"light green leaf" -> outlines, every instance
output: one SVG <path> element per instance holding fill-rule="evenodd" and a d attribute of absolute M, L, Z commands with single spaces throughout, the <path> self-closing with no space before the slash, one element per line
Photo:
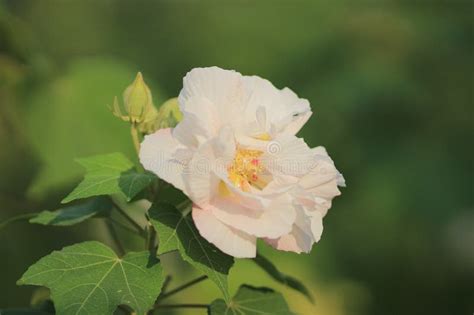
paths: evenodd
<path fill-rule="evenodd" d="M 44 225 L 67 226 L 80 223 L 92 217 L 97 216 L 107 215 L 112 208 L 113 204 L 108 197 L 101 196 L 87 201 L 81 204 L 70 206 L 54 211 L 43 211 L 28 221 L 31 223 L 35 223 Z"/>
<path fill-rule="evenodd" d="M 237 293 L 227 305 L 224 300 L 220 299 L 216 300 L 210 305 L 209 314 L 212 315 L 290 315 L 295 314 L 290 311 L 285 300 L 281 294 L 267 288 L 257 288 L 247 285 L 242 285 L 239 289 Z"/>
<path fill-rule="evenodd" d="M 86 158 L 77 159 L 77 162 L 83 166 L 87 171 L 83 180 L 61 203 L 66 203 L 71 201 L 77 199 L 100 195 L 121 194 L 129 201 L 152 182 L 157 177 L 149 172 L 140 173 L 135 170 L 133 163 L 128 160 L 125 156 L 120 153 L 111 153 L 113 154 L 99 155 Z"/>
<path fill-rule="evenodd" d="M 51 297 L 55 305 L 57 314 L 90 314 L 112 314 L 118 305 L 128 305 L 139 314 L 144 314 L 152 307 L 155 300 L 161 291 L 161 287 L 163 282 L 162 269 L 157 258 L 150 256 L 148 252 L 129 253 L 122 258 L 117 257 L 115 253 L 108 247 L 98 242 L 92 241 L 66 247 L 43 258 L 29 268 L 18 282 L 19 285 L 38 285 L 48 287 L 51 291 Z"/>
<path fill-rule="evenodd" d="M 298 280 L 279 271 L 273 263 L 266 258 L 258 254 L 256 258 L 254 258 L 254 262 L 270 275 L 273 279 L 293 289 L 298 291 L 303 294 L 309 299 L 311 303 L 314 303 L 314 299 L 309 290 Z"/>
<path fill-rule="evenodd" d="M 218 287 L 221 291 L 226 301 L 230 300 L 230 295 L 228 291 L 228 285 L 227 278 L 229 271 L 232 266 L 234 261 L 232 257 L 223 253 L 203 238 L 201 237 L 192 220 L 189 216 L 184 216 L 176 208 L 171 205 L 163 204 L 154 204 L 149 211 L 151 222 L 157 231 L 160 242 L 159 254 L 178 249 L 184 260 L 188 262 L 194 267 L 209 277 Z"/>

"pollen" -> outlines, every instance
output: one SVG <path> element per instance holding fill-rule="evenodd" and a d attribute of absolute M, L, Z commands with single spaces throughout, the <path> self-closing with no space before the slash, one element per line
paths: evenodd
<path fill-rule="evenodd" d="M 229 180 L 237 187 L 245 191 L 250 191 L 251 186 L 261 189 L 262 187 L 262 182 L 260 176 L 264 171 L 261 161 L 262 151 L 239 148 L 237 148 L 234 159 L 227 169 Z"/>

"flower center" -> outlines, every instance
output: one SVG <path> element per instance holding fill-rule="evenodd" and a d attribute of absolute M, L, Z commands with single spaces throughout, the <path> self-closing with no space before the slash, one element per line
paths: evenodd
<path fill-rule="evenodd" d="M 266 186 L 267 182 L 262 176 L 264 172 L 264 168 L 261 162 L 262 151 L 238 148 L 237 149 L 234 159 L 227 169 L 229 180 L 237 187 L 245 191 L 250 191 L 251 186 L 252 186 L 261 190 Z"/>

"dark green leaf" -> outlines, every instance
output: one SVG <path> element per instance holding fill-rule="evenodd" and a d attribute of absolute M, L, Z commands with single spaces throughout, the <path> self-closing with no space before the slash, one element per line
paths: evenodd
<path fill-rule="evenodd" d="M 122 258 L 117 257 L 115 253 L 108 247 L 98 242 L 92 241 L 66 247 L 60 251 L 56 251 L 40 260 L 29 268 L 18 282 L 19 286 L 27 284 L 46 286 L 51 290 L 51 296 L 58 314 L 99 314 L 103 315 L 112 314 L 118 305 L 128 305 L 139 314 L 145 314 L 152 306 L 161 289 L 163 279 L 161 266 L 156 258 L 150 256 L 148 252 L 129 253 Z"/>
<path fill-rule="evenodd" d="M 44 225 L 67 226 L 80 223 L 92 217 L 106 215 L 112 208 L 112 203 L 108 197 L 101 196 L 77 205 L 70 206 L 54 211 L 43 211 L 28 221 L 31 223 L 35 223 Z"/>
<path fill-rule="evenodd" d="M 314 299 L 309 290 L 298 280 L 279 271 L 273 263 L 261 255 L 256 255 L 258 257 L 254 258 L 254 262 L 264 270 L 275 280 L 289 287 L 298 291 L 303 294 L 314 304 Z"/>
<path fill-rule="evenodd" d="M 247 285 L 242 285 L 236 294 L 228 304 L 222 299 L 215 300 L 210 306 L 209 311 L 209 315 L 290 315 L 295 314 L 290 311 L 285 300 L 281 294 L 267 288 L 257 288 Z"/>
<path fill-rule="evenodd" d="M 133 163 L 128 160 L 125 156 L 119 153 L 111 153 L 113 154 L 99 155 L 86 158 L 77 159 L 77 162 L 87 170 L 83 180 L 61 203 L 66 203 L 78 199 L 94 196 L 116 194 L 118 193 L 122 195 L 129 201 L 152 182 L 157 177 L 149 172 L 140 173 L 135 170 Z"/>
<path fill-rule="evenodd" d="M 184 216 L 176 208 L 171 205 L 163 204 L 154 204 L 149 211 L 151 222 L 157 231 L 160 242 L 160 246 L 157 253 L 161 254 L 173 250 L 178 250 L 184 260 L 209 277 L 218 287 L 221 291 L 226 301 L 230 300 L 227 278 L 229 271 L 232 266 L 234 261 L 232 257 L 223 253 L 203 238 L 201 237 L 192 220 L 189 216 Z"/>

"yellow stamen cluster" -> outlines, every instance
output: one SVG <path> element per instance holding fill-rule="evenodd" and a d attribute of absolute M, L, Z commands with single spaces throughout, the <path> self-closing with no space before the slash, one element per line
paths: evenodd
<path fill-rule="evenodd" d="M 227 169 L 228 173 L 228 177 L 231 182 L 237 187 L 245 191 L 249 191 L 251 186 L 261 189 L 261 181 L 260 177 L 259 177 L 263 170 L 263 166 L 261 164 L 260 158 L 263 153 L 262 151 L 256 150 L 237 148 L 236 154 L 231 164 Z"/>

